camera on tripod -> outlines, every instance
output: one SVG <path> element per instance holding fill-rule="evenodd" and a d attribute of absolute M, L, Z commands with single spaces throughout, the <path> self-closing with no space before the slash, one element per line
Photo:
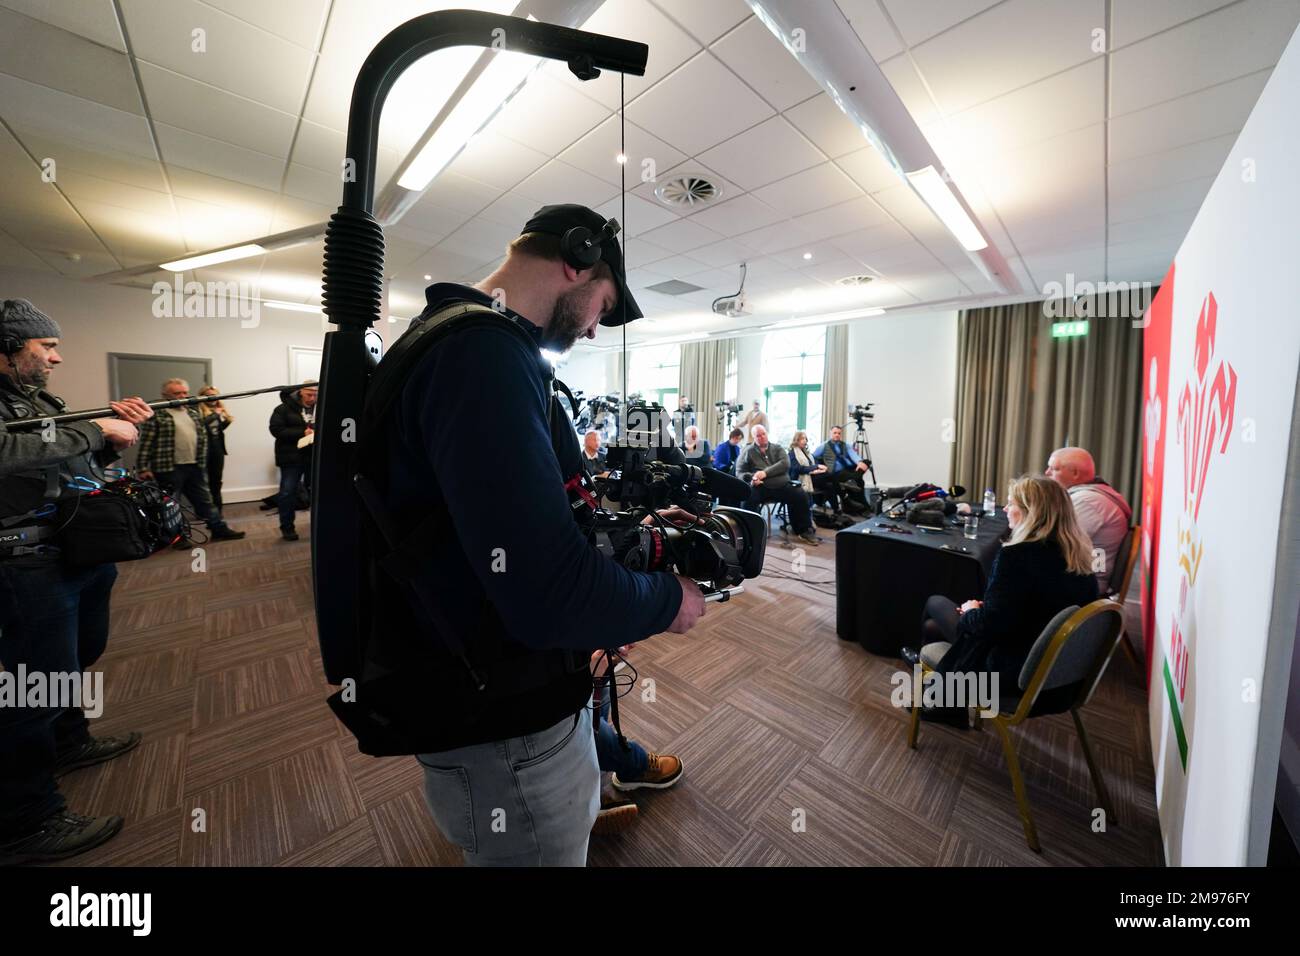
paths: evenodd
<path fill-rule="evenodd" d="M 857 404 L 848 406 L 848 415 L 852 418 L 859 429 L 861 429 L 865 423 L 874 421 L 873 403 L 868 403 L 864 404 Z"/>
<path fill-rule="evenodd" d="M 722 400 L 714 403 L 718 424 L 730 426 L 735 417 L 741 415 L 744 406 L 734 400 Z"/>
<path fill-rule="evenodd" d="M 634 570 L 674 572 L 699 583 L 708 600 L 726 600 L 739 590 L 742 581 L 762 573 L 766 539 L 763 517 L 755 513 L 727 506 L 709 512 L 715 495 L 733 496 L 735 489 L 722 485 L 743 483 L 731 476 L 687 464 L 667 433 L 667 416 L 662 406 L 638 403 L 627 408 L 625 435 L 607 450 L 609 477 L 604 484 L 604 494 L 620 503 L 620 512 L 593 511 L 588 530 L 602 553 Z M 702 518 L 694 527 L 678 528 L 657 513 L 673 505 Z"/>

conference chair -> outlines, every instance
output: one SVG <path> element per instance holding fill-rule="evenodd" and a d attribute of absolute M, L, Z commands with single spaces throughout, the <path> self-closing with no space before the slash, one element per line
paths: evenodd
<path fill-rule="evenodd" d="M 1018 689 L 1001 692 L 996 714 L 991 721 L 999 733 L 1027 843 L 1034 852 L 1042 852 L 1026 795 L 1026 791 L 1010 729 L 1030 718 L 1069 710 L 1108 826 L 1119 823 L 1081 718 L 1081 711 L 1089 702 L 1119 641 L 1123 625 L 1123 606 L 1105 597 L 1080 608 L 1074 605 L 1061 611 L 1050 621 L 1034 644 L 1019 675 Z M 1078 687 L 1067 705 L 1050 709 L 1034 710 L 1042 692 L 1067 687 Z M 921 649 L 922 675 L 931 672 L 951 645 L 946 642 L 934 642 Z M 916 750 L 920 723 L 921 703 L 914 700 L 907 746 Z"/>
<path fill-rule="evenodd" d="M 771 525 L 773 518 L 779 519 L 781 523 L 780 527 L 783 532 L 788 530 L 789 526 L 788 509 L 785 503 L 772 501 L 760 504 L 765 516 L 765 521 L 768 537 L 771 533 Z"/>
<path fill-rule="evenodd" d="M 1108 596 L 1123 606 L 1129 589 L 1132 572 L 1136 565 L 1141 543 L 1141 524 L 1131 527 L 1123 542 L 1119 551 L 1119 557 L 1107 587 Z M 1145 680 L 1146 672 L 1134 648 L 1126 627 L 1121 632 L 1121 646 L 1130 662 L 1141 677 Z"/>

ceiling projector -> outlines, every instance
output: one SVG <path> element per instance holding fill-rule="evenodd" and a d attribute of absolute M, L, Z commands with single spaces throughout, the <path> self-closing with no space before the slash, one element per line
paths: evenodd
<path fill-rule="evenodd" d="M 712 304 L 712 311 L 716 314 L 732 318 L 746 316 L 751 314 L 747 307 L 747 301 L 743 290 L 747 269 L 747 264 L 742 262 L 740 287 L 737 292 L 714 300 Z"/>

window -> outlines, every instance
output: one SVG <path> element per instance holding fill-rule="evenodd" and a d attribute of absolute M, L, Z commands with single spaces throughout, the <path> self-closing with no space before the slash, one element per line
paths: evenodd
<path fill-rule="evenodd" d="M 813 445 L 820 441 L 822 428 L 822 409 L 821 392 L 824 367 L 825 326 L 777 331 L 766 336 L 763 347 L 761 381 L 772 440 L 788 447 L 795 430 L 807 430 Z"/>
<path fill-rule="evenodd" d="M 658 404 L 671 411 L 676 409 L 679 387 L 680 344 L 647 347 L 633 350 L 629 356 L 629 394 L 640 393 L 645 402 Z"/>

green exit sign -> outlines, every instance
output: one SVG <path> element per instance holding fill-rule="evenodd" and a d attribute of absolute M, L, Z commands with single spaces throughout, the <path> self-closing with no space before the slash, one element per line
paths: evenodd
<path fill-rule="evenodd" d="M 1084 336 L 1088 334 L 1089 324 L 1085 319 L 1078 321 L 1058 322 L 1053 324 L 1052 329 L 1052 336 L 1055 338 L 1073 337 Z"/>

